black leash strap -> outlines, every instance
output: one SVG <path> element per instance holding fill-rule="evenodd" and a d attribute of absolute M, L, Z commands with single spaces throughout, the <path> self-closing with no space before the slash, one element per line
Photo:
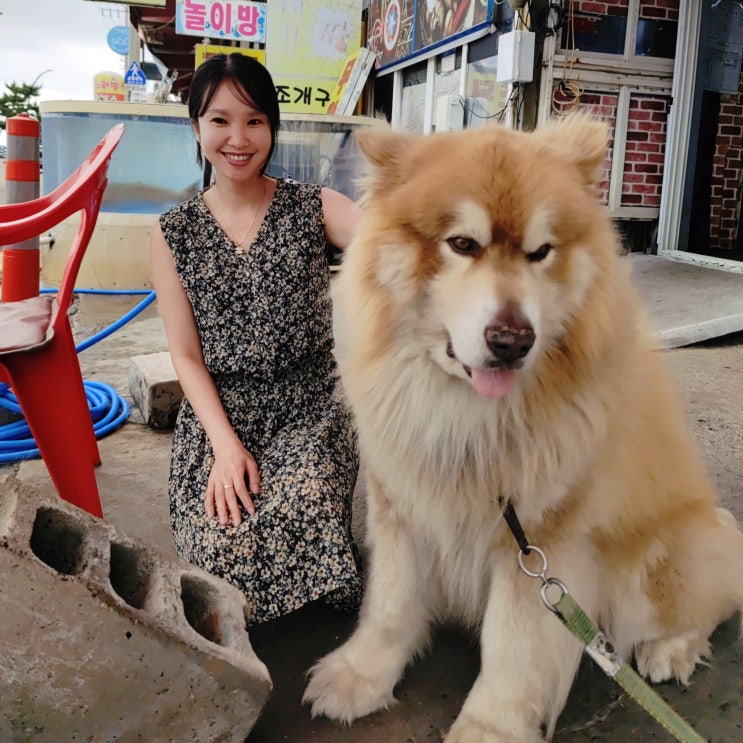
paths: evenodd
<path fill-rule="evenodd" d="M 525 555 L 529 555 L 531 551 L 524 531 L 519 521 L 511 501 L 509 499 L 503 511 L 504 517 L 519 546 L 521 552 Z"/>

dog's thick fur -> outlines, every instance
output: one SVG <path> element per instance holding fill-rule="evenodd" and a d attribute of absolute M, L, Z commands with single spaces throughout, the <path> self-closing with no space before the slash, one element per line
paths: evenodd
<path fill-rule="evenodd" d="M 583 647 L 540 601 L 540 582 L 524 575 L 517 565 L 517 546 L 502 517 L 503 499 L 511 499 L 530 541 L 547 553 L 550 575 L 560 579 L 626 658 L 633 653 L 639 672 L 654 681 L 674 678 L 686 683 L 696 663 L 709 652 L 709 633 L 743 606 L 743 537 L 729 512 L 722 510 L 689 434 L 660 351 L 654 350 L 610 218 L 596 197 L 596 181 L 606 153 L 607 127 L 586 117 L 574 117 L 529 134 L 499 127 L 418 137 L 375 126 L 358 137 L 370 164 L 361 223 L 337 279 L 338 352 L 343 382 L 358 423 L 362 456 L 368 470 L 370 574 L 358 627 L 347 643 L 316 663 L 305 696 L 313 712 L 347 722 L 389 705 L 407 662 L 426 644 L 430 623 L 447 617 L 462 620 L 481 632 L 481 672 L 447 738 L 447 743 L 549 741 L 575 675 Z"/>

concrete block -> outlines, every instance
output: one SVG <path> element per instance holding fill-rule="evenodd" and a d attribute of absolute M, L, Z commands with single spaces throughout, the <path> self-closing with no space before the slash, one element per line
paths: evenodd
<path fill-rule="evenodd" d="M 146 424 L 153 428 L 166 428 L 174 425 L 183 395 L 182 390 L 168 352 L 132 356 L 129 361 L 129 392 L 141 412 Z"/>
<path fill-rule="evenodd" d="M 53 496 L 43 496 L 11 476 L 0 478 L 0 681 L 0 740 L 48 743 L 77 740 L 104 741 L 243 742 L 261 712 L 272 686 L 268 671 L 252 650 L 245 624 L 252 609 L 239 589 L 176 558 L 166 557 L 118 532 L 114 527 Z"/>

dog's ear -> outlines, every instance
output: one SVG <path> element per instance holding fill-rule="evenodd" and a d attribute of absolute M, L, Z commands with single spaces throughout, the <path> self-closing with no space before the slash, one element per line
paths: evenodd
<path fill-rule="evenodd" d="M 360 148 L 369 161 L 376 167 L 384 168 L 388 166 L 396 167 L 409 146 L 410 135 L 394 131 L 388 124 L 379 123 L 379 124 L 358 129 L 355 136 Z"/>
<path fill-rule="evenodd" d="M 603 176 L 603 165 L 608 149 L 608 125 L 604 122 L 586 113 L 578 113 L 551 120 L 545 127 L 536 131 L 535 135 L 551 148 L 558 150 L 573 163 L 577 166 L 585 182 L 590 185 L 596 185 Z"/>
<path fill-rule="evenodd" d="M 380 123 L 358 130 L 355 134 L 355 139 L 370 165 L 365 180 L 367 187 L 371 190 L 382 188 L 387 188 L 392 184 L 405 182 L 403 162 L 407 160 L 414 139 L 414 135 L 396 132 L 387 124 Z"/>

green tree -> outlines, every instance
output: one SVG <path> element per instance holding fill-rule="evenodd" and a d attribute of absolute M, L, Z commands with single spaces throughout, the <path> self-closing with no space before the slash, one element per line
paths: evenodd
<path fill-rule="evenodd" d="M 7 119 L 21 113 L 34 113 L 38 120 L 40 114 L 38 105 L 33 99 L 37 97 L 41 89 L 41 86 L 22 83 L 10 82 L 5 84 L 6 92 L 0 98 L 0 130 L 5 130 L 7 125 Z"/>

